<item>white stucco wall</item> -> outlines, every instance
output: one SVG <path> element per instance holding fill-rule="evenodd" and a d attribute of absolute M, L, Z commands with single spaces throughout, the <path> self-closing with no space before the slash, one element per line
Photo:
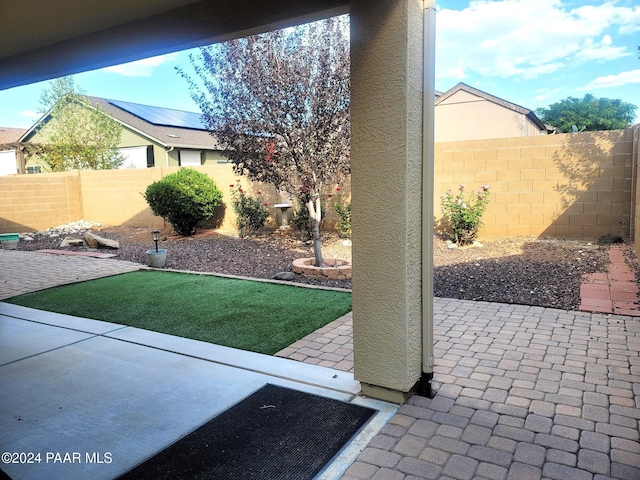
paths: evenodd
<path fill-rule="evenodd" d="M 0 151 L 0 176 L 14 174 L 18 173 L 16 165 L 16 154 L 14 150 L 9 150 L 5 151 Z"/>

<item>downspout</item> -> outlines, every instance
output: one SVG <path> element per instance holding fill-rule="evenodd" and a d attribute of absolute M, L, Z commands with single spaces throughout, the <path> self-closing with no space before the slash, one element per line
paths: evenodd
<path fill-rule="evenodd" d="M 174 146 L 170 146 L 172 147 L 165 148 L 166 156 L 166 166 L 169 167 L 170 167 L 169 158 L 169 153 L 174 150 L 175 147 Z"/>
<path fill-rule="evenodd" d="M 435 96 L 435 39 L 436 17 L 435 0 L 424 0 L 423 25 L 423 150 L 422 173 L 422 371 L 417 391 L 419 395 L 432 398 L 431 381 L 433 377 L 434 365 L 433 342 L 433 242 L 434 156 L 434 118 Z"/>

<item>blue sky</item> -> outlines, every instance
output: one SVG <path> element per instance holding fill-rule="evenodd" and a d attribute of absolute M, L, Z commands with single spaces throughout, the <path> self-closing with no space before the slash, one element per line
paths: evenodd
<path fill-rule="evenodd" d="M 530 109 L 544 107 L 570 96 L 581 97 L 590 92 L 597 97 L 617 98 L 640 107 L 640 64 L 637 48 L 640 43 L 640 7 L 638 0 L 499 0 L 439 0 L 438 4 L 436 44 L 436 89 L 446 91 L 460 81 L 491 94 Z M 188 61 L 188 52 L 181 52 L 76 75 L 74 81 L 90 95 L 190 111 L 199 111 L 190 97 L 186 82 L 174 72 L 177 65 L 188 72 L 192 71 Z M 29 128 L 38 117 L 39 98 L 48 81 L 0 92 L 0 126 Z M 640 121 L 640 111 L 636 111 L 636 122 Z"/>

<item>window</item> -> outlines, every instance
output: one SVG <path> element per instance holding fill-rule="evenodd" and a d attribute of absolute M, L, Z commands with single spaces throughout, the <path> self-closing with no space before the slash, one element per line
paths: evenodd
<path fill-rule="evenodd" d="M 180 150 L 180 166 L 198 166 L 202 165 L 201 158 L 201 151 L 187 150 Z"/>

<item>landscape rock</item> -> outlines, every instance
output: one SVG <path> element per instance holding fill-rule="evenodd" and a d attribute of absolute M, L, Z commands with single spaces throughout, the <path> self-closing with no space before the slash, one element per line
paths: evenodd
<path fill-rule="evenodd" d="M 61 243 L 59 247 L 77 246 L 81 246 L 85 243 L 83 239 L 72 237 L 65 237 Z"/>
<path fill-rule="evenodd" d="M 291 281 L 295 280 L 296 277 L 294 273 L 290 272 L 279 272 L 274 275 L 272 278 L 276 280 Z"/>
<path fill-rule="evenodd" d="M 84 235 L 84 239 L 89 247 L 93 248 L 97 248 L 101 246 L 109 248 L 118 249 L 119 247 L 119 242 L 115 240 L 108 239 L 97 235 L 87 230 Z"/>
<path fill-rule="evenodd" d="M 621 236 L 615 235 L 609 233 L 609 234 L 602 235 L 598 240 L 598 244 L 601 245 L 605 245 L 618 244 L 623 243 L 623 239 Z"/>
<path fill-rule="evenodd" d="M 83 220 L 72 222 L 54 227 L 52 227 L 42 231 L 34 232 L 31 236 L 35 238 L 42 237 L 54 238 L 70 236 L 79 236 L 94 227 L 101 226 L 98 222 L 87 221 Z"/>

